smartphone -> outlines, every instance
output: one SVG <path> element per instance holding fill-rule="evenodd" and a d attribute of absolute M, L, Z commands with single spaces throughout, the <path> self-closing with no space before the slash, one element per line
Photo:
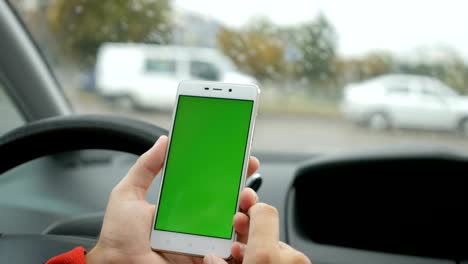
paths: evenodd
<path fill-rule="evenodd" d="M 237 238 L 232 224 L 234 215 L 238 210 L 240 191 L 244 188 L 257 109 L 257 101 L 260 91 L 258 87 L 254 85 L 196 81 L 182 81 L 179 85 L 169 140 L 156 207 L 150 240 L 153 250 L 201 256 L 211 253 L 223 258 L 229 258 L 232 242 Z"/>

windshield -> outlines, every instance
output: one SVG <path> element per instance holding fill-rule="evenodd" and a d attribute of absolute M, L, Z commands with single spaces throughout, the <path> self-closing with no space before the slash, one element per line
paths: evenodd
<path fill-rule="evenodd" d="M 285 1 L 241 0 L 234 1 L 144 0 L 95 1 L 85 0 L 20 0 L 12 2 L 48 61 L 76 112 L 125 115 L 144 120 L 169 129 L 177 84 L 181 79 L 196 79 L 240 83 L 253 83 L 259 85 L 262 91 L 253 147 L 253 151 L 283 153 L 329 153 L 373 148 L 424 145 L 450 147 L 466 151 L 468 144 L 468 100 L 463 97 L 468 91 L 468 37 L 465 33 L 468 23 L 465 1 L 373 1 L 369 0 L 349 1 L 330 0 L 324 1 L 291 0 Z"/>

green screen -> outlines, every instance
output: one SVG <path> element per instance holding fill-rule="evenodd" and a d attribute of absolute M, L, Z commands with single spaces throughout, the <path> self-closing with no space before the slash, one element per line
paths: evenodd
<path fill-rule="evenodd" d="M 238 194 L 248 137 L 253 101 L 190 96 L 180 96 L 177 107 L 168 156 L 157 215 L 154 228 L 160 230 L 230 239 L 232 232 L 232 224 L 237 204 Z"/>

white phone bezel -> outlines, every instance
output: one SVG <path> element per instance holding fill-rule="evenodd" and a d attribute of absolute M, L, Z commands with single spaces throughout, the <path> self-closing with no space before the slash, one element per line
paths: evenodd
<path fill-rule="evenodd" d="M 169 133 L 169 144 L 166 152 L 166 156 L 162 170 L 161 177 L 161 183 L 165 174 L 166 164 L 168 151 L 170 147 L 172 132 L 176 114 L 179 96 L 183 95 L 244 100 L 253 100 L 253 105 L 249 129 L 247 144 L 244 159 L 244 163 L 238 193 L 244 188 L 245 184 L 252 139 L 257 111 L 257 101 L 260 90 L 256 85 L 244 84 L 233 84 L 202 81 L 182 81 L 179 85 Z M 237 238 L 234 229 L 232 230 L 231 239 L 226 239 L 211 237 L 156 230 L 154 229 L 161 191 L 163 184 L 159 188 L 156 204 L 156 209 L 151 228 L 150 244 L 153 249 L 159 251 L 201 256 L 211 253 L 223 258 L 228 258 L 230 255 L 230 251 L 232 243 Z M 239 203 L 239 195 L 238 197 L 236 211 L 238 211 Z"/>

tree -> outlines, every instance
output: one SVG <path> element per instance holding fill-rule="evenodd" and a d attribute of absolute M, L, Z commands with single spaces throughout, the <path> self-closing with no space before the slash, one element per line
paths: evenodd
<path fill-rule="evenodd" d="M 103 0 L 99 1 L 79 0 L 54 0 L 47 10 L 47 22 L 52 32 L 56 37 L 63 52 L 77 60 L 83 65 L 88 65 L 94 62 L 97 50 L 102 43 L 107 42 L 142 42 L 167 43 L 170 39 L 171 26 L 170 19 L 170 15 L 171 9 L 169 4 L 169 0 Z"/>
<path fill-rule="evenodd" d="M 404 62 L 399 64 L 399 72 L 404 73 L 421 75 L 433 77 L 438 79 L 458 91 L 464 94 L 467 94 L 468 90 L 466 86 L 468 82 L 468 66 L 462 60 L 458 58 L 454 58 L 453 61 L 438 62 L 426 63 L 410 63 Z"/>
<path fill-rule="evenodd" d="M 333 77 L 333 67 L 336 54 L 336 34 L 332 25 L 323 14 L 319 14 L 313 21 L 306 23 L 294 30 L 292 35 L 294 43 L 300 51 L 302 59 L 298 60 L 299 66 L 299 74 L 308 79 L 314 81 L 322 81 Z"/>
<path fill-rule="evenodd" d="M 234 61 L 239 68 L 253 75 L 260 80 L 269 79 L 276 79 L 280 78 L 284 68 L 284 44 L 280 37 L 274 31 L 275 26 L 266 20 L 255 20 L 248 24 L 245 29 L 237 30 L 226 28 L 222 28 L 218 34 L 218 44 L 222 51 Z"/>

